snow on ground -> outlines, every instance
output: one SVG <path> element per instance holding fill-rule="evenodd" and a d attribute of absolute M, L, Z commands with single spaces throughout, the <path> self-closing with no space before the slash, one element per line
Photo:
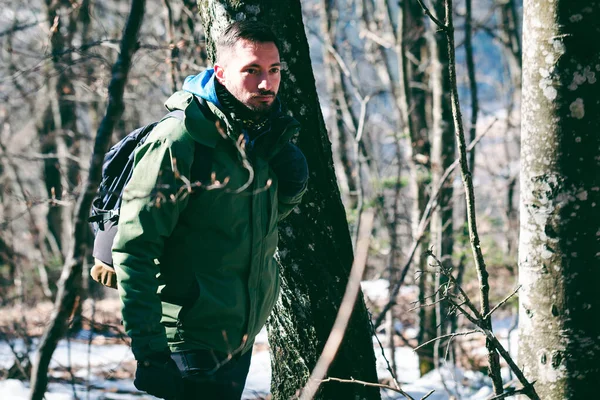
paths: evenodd
<path fill-rule="evenodd" d="M 139 394 L 135 388 L 132 379 L 123 379 L 109 380 L 102 378 L 100 374 L 105 375 L 111 371 L 117 371 L 127 362 L 134 363 L 134 358 L 128 345 L 93 345 L 88 347 L 88 343 L 76 342 L 67 343 L 65 339 L 59 343 L 51 363 L 51 368 L 58 368 L 70 365 L 77 368 L 75 376 L 79 378 L 88 379 L 88 362 L 91 367 L 91 373 L 89 397 L 87 393 L 88 389 L 85 385 L 77 384 L 73 386 L 67 383 L 50 383 L 45 398 L 49 400 L 69 400 L 74 399 L 73 390 L 75 389 L 78 399 L 100 400 L 153 399 L 153 396 Z M 253 355 L 249 374 L 242 399 L 253 399 L 266 397 L 270 390 L 270 379 L 271 373 L 270 356 L 268 351 L 258 351 Z M 0 381 L 0 400 L 22 400 L 29 399 L 29 385 L 22 381 L 12 379 Z M 13 357 L 11 349 L 6 342 L 0 342 L 0 368 L 7 369 L 13 364 Z M 16 351 L 24 351 L 23 341 L 15 341 L 13 345 Z M 262 332 L 256 341 L 262 344 L 266 341 L 266 332 Z"/>
<path fill-rule="evenodd" d="M 376 303 L 383 301 L 384 303 L 387 302 L 389 293 L 389 281 L 384 279 L 380 279 L 376 280 L 366 281 L 361 281 L 361 286 L 364 296 L 368 298 L 371 302 Z M 414 294 L 419 289 L 413 285 L 405 285 L 400 287 L 399 296 Z"/>
<path fill-rule="evenodd" d="M 425 396 L 434 389 L 434 393 L 427 398 L 429 400 L 448 400 L 450 397 L 444 386 L 444 383 L 453 396 L 457 397 L 464 400 L 483 400 L 489 398 L 492 393 L 491 385 L 491 381 L 481 373 L 469 371 L 464 371 L 459 368 L 442 368 L 430 372 L 414 382 L 410 384 L 402 385 L 401 388 L 415 399 L 419 399 Z M 398 393 L 388 390 L 382 391 L 382 400 L 388 400 L 405 399 L 405 397 Z"/>
<path fill-rule="evenodd" d="M 89 394 L 86 385 L 77 384 L 73 386 L 67 383 L 50 383 L 46 400 L 74 400 L 73 389 L 79 399 L 105 400 L 152 399 L 154 397 L 137 393 L 131 379 L 103 379 L 101 373 L 106 374 L 123 368 L 123 363 L 133 363 L 133 356 L 128 345 L 93 345 L 88 349 L 87 343 L 61 341 L 56 351 L 51 365 L 55 368 L 71 365 L 79 367 L 75 375 L 80 378 L 87 379 L 87 364 L 92 365 Z M 427 399 L 436 400 L 445 400 L 449 398 L 441 379 L 439 370 L 433 371 L 419 379 L 418 358 L 413 350 L 405 347 L 397 347 L 396 354 L 399 380 L 404 390 L 416 399 L 420 399 L 432 390 L 436 391 Z M 455 392 L 457 387 L 462 400 L 481 400 L 489 397 L 491 390 L 489 380 L 481 374 L 456 368 L 452 370 L 444 369 L 442 373 L 447 387 Z M 263 398 L 269 393 L 271 369 L 269 352 L 263 349 L 254 353 L 243 397 L 246 400 Z M 5 400 L 24 400 L 29 398 L 29 384 L 16 380 L 0 380 L 0 399 Z M 0 368 L 8 368 L 12 363 L 12 352 L 4 341 L 0 346 Z M 384 378 L 390 376 L 380 349 L 376 347 L 378 376 Z M 389 390 L 382 390 L 382 399 L 393 400 L 405 398 L 401 395 Z M 264 330 L 257 338 L 257 343 L 263 345 L 267 342 Z M 15 348 L 22 351 L 22 343 L 15 342 Z M 388 359 L 388 349 L 385 352 Z"/>
<path fill-rule="evenodd" d="M 131 379 L 124 378 L 123 375 L 130 376 L 134 368 L 134 359 L 128 344 L 102 344 L 102 335 L 94 335 L 94 344 L 88 346 L 89 335 L 83 330 L 76 340 L 60 342 L 50 365 L 54 375 L 59 374 L 63 378 L 68 375 L 64 372 L 66 367 L 73 365 L 78 384 L 60 383 L 53 382 L 49 384 L 46 400 L 74 400 L 74 389 L 78 399 L 95 400 L 155 399 L 151 396 L 144 395 L 136 390 Z M 465 371 L 459 368 L 445 368 L 433 371 L 422 377 L 419 376 L 418 357 L 412 349 L 407 347 L 397 347 L 395 352 L 398 380 L 403 390 L 416 399 L 420 399 L 431 391 L 436 391 L 427 398 L 433 400 L 445 400 L 450 398 L 446 388 L 455 396 L 463 400 L 480 400 L 489 398 L 492 392 L 490 380 L 479 372 Z M 256 338 L 254 352 L 243 396 L 245 400 L 266 398 L 270 390 L 271 372 L 271 362 L 268 347 L 267 331 L 263 329 Z M 0 380 L 0 400 L 24 400 L 29 398 L 29 384 L 16 380 Z M 384 280 L 362 282 L 363 291 L 372 303 L 386 302 L 388 294 L 388 282 Z M 512 332 L 509 342 L 506 338 L 510 328 L 515 322 L 509 318 L 493 321 L 494 330 L 505 347 L 510 343 L 511 354 L 517 354 L 516 331 Z M 389 359 L 389 348 L 382 351 L 374 336 L 373 341 L 375 349 L 378 377 L 387 381 L 390 377 L 385 358 Z M 0 369 L 7 369 L 13 365 L 13 356 L 12 351 L 6 342 L 0 342 Z M 382 399 L 389 400 L 405 399 L 401 394 L 388 390 L 382 390 Z M 415 337 L 417 332 L 413 328 L 399 327 L 409 339 Z M 23 342 L 18 340 L 11 343 L 15 350 L 21 352 L 25 351 Z M 478 346 L 472 351 L 482 356 L 485 352 L 485 346 Z M 378 334 L 379 339 L 385 347 L 385 334 Z M 503 370 L 505 382 L 510 380 L 506 368 Z M 404 291 L 413 291 L 413 287 L 405 287 Z M 88 382 L 89 387 L 80 382 Z"/>
<path fill-rule="evenodd" d="M 397 368 L 397 375 L 400 383 L 411 383 L 417 381 L 419 378 L 418 358 L 415 352 L 411 349 L 407 347 L 397 347 L 395 351 L 395 356 Z M 378 345 L 375 348 L 376 362 L 377 372 L 379 379 L 386 379 L 391 378 L 391 374 L 387 368 L 387 363 L 386 358 L 391 364 L 391 359 L 389 349 L 384 349 L 385 359 Z"/>

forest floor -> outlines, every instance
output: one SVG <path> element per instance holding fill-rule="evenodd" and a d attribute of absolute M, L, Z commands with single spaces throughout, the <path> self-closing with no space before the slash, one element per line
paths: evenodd
<path fill-rule="evenodd" d="M 133 385 L 135 362 L 120 323 L 119 300 L 113 297 L 96 302 L 86 301 L 82 308 L 83 322 L 68 338 L 60 342 L 50 366 L 50 383 L 45 400 L 85 399 L 89 400 L 116 399 L 153 399 L 138 392 Z M 396 323 L 409 343 L 397 343 L 395 353 L 398 381 L 404 390 L 417 400 L 434 391 L 427 399 L 438 400 L 457 398 L 464 400 L 477 400 L 489 398 L 492 392 L 490 379 L 480 372 L 485 355 L 483 338 L 473 335 L 461 341 L 461 351 L 468 355 L 469 369 L 454 366 L 438 369 L 420 377 L 418 358 L 412 347 L 416 330 L 410 321 Z M 23 354 L 33 355 L 43 329 L 51 315 L 52 303 L 44 303 L 31 308 L 4 308 L 0 316 L 0 372 L 0 398 L 4 400 L 24 400 L 29 398 L 29 386 L 15 361 L 17 357 L 24 359 Z M 243 397 L 245 399 L 269 399 L 271 372 L 270 355 L 266 332 L 264 328 L 256 340 L 250 370 Z M 391 376 L 387 368 L 387 361 L 390 357 L 386 344 L 385 332 L 377 335 L 385 348 L 383 352 L 375 337 L 373 341 L 376 355 L 379 381 L 388 384 Z M 363 283 L 363 290 L 369 302 L 374 304 L 385 301 L 386 281 L 371 281 Z M 496 332 L 500 338 L 506 338 L 511 323 L 510 318 L 495 321 Z M 382 390 L 382 399 L 390 400 L 403 399 L 403 396 L 390 390 Z M 401 294 L 409 304 L 416 290 L 407 286 Z M 512 333 L 510 342 L 514 353 L 516 333 Z M 25 361 L 20 366 L 28 372 L 28 367 Z"/>

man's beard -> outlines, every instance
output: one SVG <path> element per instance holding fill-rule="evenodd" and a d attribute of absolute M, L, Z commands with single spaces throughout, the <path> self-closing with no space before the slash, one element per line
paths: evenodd
<path fill-rule="evenodd" d="M 264 116 L 269 114 L 273 109 L 275 102 L 276 94 L 271 91 L 262 91 L 257 94 L 252 96 L 251 100 L 258 97 L 265 96 L 272 96 L 273 100 L 269 103 L 258 102 L 258 104 L 249 102 L 247 103 L 242 103 L 248 110 L 252 112 L 257 114 L 257 116 Z"/>
<path fill-rule="evenodd" d="M 231 92 L 224 86 L 219 83 L 216 86 L 217 94 L 222 104 L 228 112 L 233 113 L 236 119 L 245 120 L 260 120 L 269 117 L 277 102 L 274 91 L 260 90 L 249 98 L 250 101 L 254 97 L 268 95 L 274 96 L 274 100 L 269 104 L 259 102 L 259 104 L 254 103 L 250 104 L 246 101 L 242 101 L 237 98 L 235 94 Z"/>

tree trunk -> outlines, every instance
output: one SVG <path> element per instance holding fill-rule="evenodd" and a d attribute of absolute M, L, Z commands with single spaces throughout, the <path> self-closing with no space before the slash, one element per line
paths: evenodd
<path fill-rule="evenodd" d="M 100 124 L 96 137 L 89 170 L 89 174 L 75 208 L 73 245 L 64 265 L 58 288 L 54 310 L 50 322 L 41 339 L 39 348 L 35 357 L 33 370 L 31 376 L 31 400 L 43 400 L 48 382 L 48 367 L 59 340 L 63 337 L 68 325 L 69 319 L 80 299 L 81 289 L 81 274 L 85 258 L 89 252 L 88 245 L 89 226 L 87 221 L 91 205 L 101 179 L 102 163 L 105 154 L 108 149 L 113 129 L 124 111 L 123 95 L 132 57 L 138 46 L 137 39 L 144 13 L 145 5 L 145 0 L 133 0 L 129 17 L 123 35 L 120 48 L 119 57 L 113 67 L 112 78 L 108 90 L 109 100 L 105 116 Z"/>
<path fill-rule="evenodd" d="M 345 102 L 346 91 L 343 82 L 343 77 L 332 51 L 338 52 L 336 37 L 336 26 L 338 13 L 336 0 L 322 0 L 320 9 L 322 22 L 321 30 L 323 35 L 323 62 L 325 69 L 327 89 L 329 93 L 331 113 L 328 126 L 333 148 L 334 164 L 338 181 L 346 207 L 354 210 L 357 206 L 357 183 L 356 168 L 357 160 L 353 160 L 351 147 L 348 139 L 349 133 L 344 125 L 343 109 L 347 109 Z"/>
<path fill-rule="evenodd" d="M 520 111 L 522 87 L 522 48 L 520 39 L 519 20 L 515 0 L 506 0 L 498 5 L 499 13 L 500 29 L 499 33 L 502 43 L 501 49 L 508 67 L 506 72 L 511 83 L 509 91 L 510 96 L 506 112 L 506 127 L 504 151 L 508 173 L 506 211 L 507 224 L 506 235 L 506 252 L 510 264 L 517 258 L 518 236 L 518 213 L 513 206 L 514 204 L 513 197 L 518 179 L 518 172 L 511 168 L 511 164 L 515 164 L 518 156 L 512 148 L 512 144 L 520 142 Z"/>
<path fill-rule="evenodd" d="M 539 396 L 545 400 L 597 398 L 600 372 L 600 336 L 598 283 L 600 279 L 600 188 L 600 94 L 596 77 L 600 72 L 600 46 L 596 38 L 600 37 L 600 2 L 584 0 L 556 0 L 552 2 L 526 0 L 524 4 L 524 30 L 523 53 L 527 61 L 524 65 L 521 167 L 521 222 L 519 252 L 519 273 L 521 282 L 519 328 L 520 332 L 519 361 L 531 381 L 535 381 Z"/>
<path fill-rule="evenodd" d="M 54 104 L 53 111 L 54 129 L 45 136 L 42 148 L 43 152 L 52 152 L 57 154 L 57 158 L 46 161 L 45 169 L 46 184 L 49 197 L 54 197 L 60 201 L 64 193 L 71 190 L 78 184 L 79 172 L 78 165 L 74 164 L 66 158 L 67 153 L 77 156 L 79 152 L 75 94 L 71 68 L 74 62 L 71 51 L 64 51 L 72 46 L 73 38 L 77 30 L 78 13 L 79 8 L 64 2 L 45 0 L 48 22 L 50 26 L 50 40 L 55 78 L 50 80 L 55 82 L 55 92 L 50 102 Z M 48 228 L 62 254 L 66 253 L 69 245 L 65 241 L 71 231 L 70 220 L 72 206 L 51 206 L 48 213 Z"/>
<path fill-rule="evenodd" d="M 455 161 L 455 140 L 450 97 L 451 89 L 448 65 L 448 40 L 445 32 L 441 31 L 434 24 L 430 24 L 431 31 L 428 36 L 432 63 L 431 68 L 432 110 L 431 157 L 432 187 L 437 187 L 444 172 Z M 434 252 L 442 262 L 446 270 L 451 268 L 451 260 L 454 241 L 453 234 L 453 205 L 452 201 L 453 191 L 453 179 L 448 179 L 441 189 L 437 207 L 432 214 L 431 225 L 431 244 Z M 435 307 L 428 307 L 423 310 L 425 321 L 422 340 L 428 340 L 446 333 L 446 308 L 443 302 L 438 302 Z M 420 278 L 427 281 L 422 286 L 425 291 L 424 296 L 428 303 L 439 300 L 439 293 L 438 289 L 447 279 L 441 274 L 426 273 Z M 420 362 L 422 373 L 428 372 L 428 368 L 434 368 L 436 363 L 426 364 L 430 360 L 437 360 L 436 347 L 433 343 L 422 348 L 420 355 L 424 356 L 423 362 Z M 436 16 L 444 15 L 444 0 L 436 0 L 435 4 Z"/>
<path fill-rule="evenodd" d="M 199 8 L 207 34 L 207 47 L 209 55 L 214 55 L 214 42 L 229 20 L 244 18 L 270 22 L 282 45 L 282 58 L 287 64 L 281 90 L 281 97 L 289 109 L 302 125 L 302 131 L 297 141 L 308 161 L 310 172 L 309 189 L 298 211 L 292 214 L 280 227 L 280 239 L 279 254 L 282 265 L 282 295 L 269 324 L 269 339 L 273 353 L 272 393 L 275 399 L 291 399 L 303 387 L 328 337 L 343 295 L 352 263 L 352 246 L 345 215 L 333 170 L 331 149 L 317 97 L 299 0 L 232 1 L 199 0 Z M 331 377 L 360 379 L 371 382 L 377 382 L 370 326 L 362 295 L 357 302 L 342 345 L 328 373 Z M 379 399 L 378 388 L 342 383 L 327 383 L 322 386 L 316 398 L 329 399 Z"/>

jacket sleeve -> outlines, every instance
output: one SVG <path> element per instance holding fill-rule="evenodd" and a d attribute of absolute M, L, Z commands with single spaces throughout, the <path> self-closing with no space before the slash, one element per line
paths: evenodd
<path fill-rule="evenodd" d="M 181 212 L 186 206 L 188 197 L 185 192 L 176 190 L 183 185 L 179 173 L 189 177 L 191 158 L 188 149 L 180 143 L 173 143 L 166 139 L 144 143 L 135 153 L 134 167 L 132 175 L 124 190 L 117 233 L 112 250 L 122 308 L 123 319 L 126 332 L 132 338 L 132 350 L 137 360 L 150 353 L 168 350 L 165 331 L 160 322 L 162 314 L 161 301 L 158 294 L 159 281 L 157 277 L 159 270 L 157 261 L 162 254 L 165 241 L 173 232 Z"/>
<path fill-rule="evenodd" d="M 290 214 L 293 209 L 301 202 L 303 196 L 307 189 L 308 177 L 308 168 L 306 158 L 298 147 L 291 143 L 287 143 L 270 161 L 270 165 L 277 177 L 278 181 L 278 221 L 280 221 Z"/>

